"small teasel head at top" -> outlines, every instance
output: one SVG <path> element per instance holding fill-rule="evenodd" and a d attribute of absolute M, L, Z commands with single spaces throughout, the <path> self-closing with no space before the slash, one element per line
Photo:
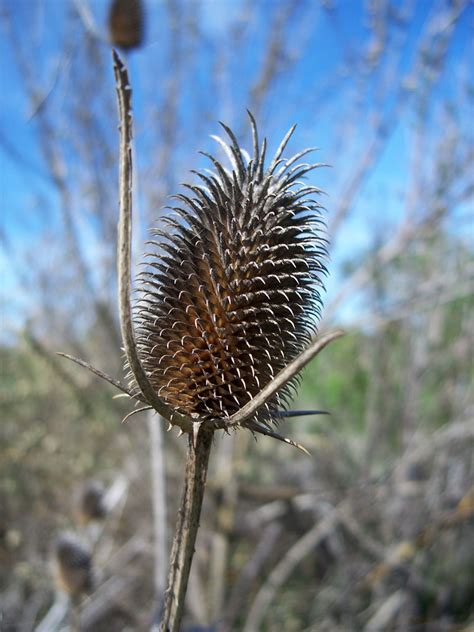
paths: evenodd
<path fill-rule="evenodd" d="M 143 44 L 144 36 L 145 16 L 143 0 L 112 0 L 109 9 L 109 34 L 112 45 L 120 48 L 124 51 L 130 51 L 139 47 Z"/>
<path fill-rule="evenodd" d="M 321 305 L 321 290 L 327 250 L 320 205 L 315 198 L 321 191 L 302 182 L 304 176 L 321 165 L 302 161 L 314 149 L 307 149 L 289 158 L 283 158 L 286 146 L 295 128 L 290 129 L 271 160 L 266 160 L 266 138 L 260 145 L 254 117 L 249 113 L 253 142 L 252 156 L 240 147 L 232 131 L 221 123 L 229 141 L 214 136 L 230 163 L 230 169 L 207 153 L 213 169 L 195 173 L 200 184 L 183 185 L 187 191 L 173 196 L 177 203 L 152 232 L 146 267 L 139 277 L 139 298 L 134 311 L 138 355 L 152 387 L 170 408 L 211 428 L 226 427 L 226 422 L 251 400 L 308 346 L 316 331 Z M 293 377 L 284 387 L 273 395 L 244 425 L 252 430 L 270 429 L 290 400 L 298 377 Z"/>

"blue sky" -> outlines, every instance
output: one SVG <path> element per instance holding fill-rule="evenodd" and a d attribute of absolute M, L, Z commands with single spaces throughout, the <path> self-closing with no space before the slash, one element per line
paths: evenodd
<path fill-rule="evenodd" d="M 330 215 L 371 134 L 370 110 L 377 95 L 372 95 L 370 82 L 359 89 L 340 72 L 344 53 L 350 62 L 368 48 L 372 36 L 363 13 L 364 2 L 344 0 L 336 13 L 323 10 L 317 4 L 301 1 L 286 31 L 286 54 L 298 56 L 291 73 L 278 75 L 258 114 L 261 129 L 271 136 L 270 145 L 275 147 L 292 122 L 299 123 L 291 148 L 294 152 L 308 145 L 322 148 L 317 159 L 332 164 L 331 169 L 317 171 L 313 181 L 330 195 L 324 201 Z M 245 41 L 237 51 L 227 47 L 228 29 L 242 14 L 244 2 L 205 0 L 198 15 L 202 37 L 188 45 L 195 47 L 189 59 L 193 68 L 185 71 L 178 113 L 183 126 L 176 156 L 176 183 L 186 179 L 189 168 L 204 164 L 195 151 L 210 148 L 209 135 L 218 132 L 217 119 L 222 118 L 240 131 L 248 101 L 248 88 L 259 69 L 272 24 L 268 16 L 274 8 L 285 8 L 285 2 L 259 2 L 247 21 Z M 36 128 L 8 37 L 0 37 L 1 73 L 0 143 L 2 228 L 17 255 L 16 260 L 31 266 L 22 253 L 32 253 L 41 260 L 49 256 L 45 243 L 54 238 L 60 224 L 57 194 L 51 185 L 39 148 Z M 355 200 L 351 216 L 332 249 L 333 272 L 328 284 L 330 293 L 339 281 L 338 266 L 362 253 L 373 244 L 375 224 L 388 231 L 399 219 L 401 200 L 410 176 L 410 155 L 413 136 L 414 111 L 408 106 L 394 123 L 383 151 Z M 136 146 L 140 167 L 145 166 L 153 152 L 149 142 L 147 117 L 152 105 L 165 103 L 168 84 L 152 81 L 169 75 L 171 35 L 162 29 L 166 14 L 161 2 L 149 2 L 146 46 L 129 58 L 135 91 Z M 61 33 L 66 27 L 66 11 L 71 2 L 19 0 L 10 3 L 12 20 L 42 86 L 51 85 L 61 52 Z M 430 134 L 439 136 L 437 106 L 446 100 L 456 101 L 456 93 L 469 68 L 469 39 L 472 35 L 473 15 L 472 6 L 465 11 L 449 46 L 445 71 L 430 99 L 434 105 L 428 119 Z M 393 77 L 408 74 L 427 17 L 444 3 L 414 2 L 405 50 Z M 20 322 L 30 310 L 28 296 L 23 295 L 5 252 L 0 249 L 0 262 L 6 315 Z M 71 86 L 68 82 L 69 64 L 77 63 L 74 56 L 64 67 L 48 101 L 59 114 L 67 107 Z M 101 245 L 94 242 L 94 218 L 79 221 L 83 247 L 89 259 L 96 257 Z M 98 0 L 81 5 L 90 7 L 96 26 L 103 31 L 108 7 L 106 0 Z M 218 60 L 226 67 L 227 75 L 216 92 L 208 74 Z M 194 120 L 191 99 L 198 99 L 209 112 L 208 120 Z M 67 169 L 72 172 L 86 168 L 73 153 L 68 155 Z M 396 96 L 388 89 L 382 105 L 382 112 L 390 108 Z M 349 115 L 359 107 L 368 111 L 353 117 L 358 126 L 353 129 Z M 115 111 L 110 112 L 110 134 L 116 134 Z M 186 20 L 188 2 L 184 2 L 180 19 Z M 14 293 L 17 298 L 13 310 L 8 297 Z M 107 80 L 113 93 L 111 72 Z M 298 12 L 304 12 L 305 20 L 298 19 Z M 463 110 L 462 116 L 465 120 L 470 114 Z"/>

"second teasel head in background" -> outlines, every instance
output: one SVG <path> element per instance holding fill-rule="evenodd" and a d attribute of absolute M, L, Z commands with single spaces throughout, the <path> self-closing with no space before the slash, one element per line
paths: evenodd
<path fill-rule="evenodd" d="M 143 44 L 145 27 L 145 16 L 143 0 L 113 0 L 110 4 L 108 21 L 110 41 L 112 45 L 125 51 L 129 51 L 138 48 Z"/>

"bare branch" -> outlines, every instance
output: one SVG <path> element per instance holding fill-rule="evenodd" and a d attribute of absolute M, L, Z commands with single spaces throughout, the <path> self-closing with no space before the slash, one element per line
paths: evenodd
<path fill-rule="evenodd" d="M 257 594 L 249 613 L 243 629 L 244 632 L 257 632 L 262 629 L 262 621 L 269 606 L 277 591 L 282 586 L 297 564 L 316 548 L 318 544 L 332 532 L 339 520 L 338 508 L 334 508 L 329 511 L 325 517 L 321 520 L 291 547 L 273 570 Z"/>
<path fill-rule="evenodd" d="M 103 35 L 100 31 L 95 21 L 90 9 L 87 0 L 73 0 L 74 6 L 86 32 L 92 37 L 102 44 L 109 45 L 109 41 Z"/>
<path fill-rule="evenodd" d="M 263 530 L 260 538 L 256 547 L 243 567 L 230 596 L 229 601 L 225 610 L 225 622 L 223 626 L 223 632 L 229 632 L 235 629 L 235 622 L 243 608 L 249 592 L 253 583 L 258 576 L 270 556 L 275 549 L 279 537 L 283 529 L 283 525 L 279 522 L 275 521 L 266 526 Z"/>

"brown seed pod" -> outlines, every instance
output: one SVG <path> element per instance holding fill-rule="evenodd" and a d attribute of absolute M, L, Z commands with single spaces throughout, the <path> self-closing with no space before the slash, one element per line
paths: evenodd
<path fill-rule="evenodd" d="M 110 38 L 112 45 L 127 50 L 139 47 L 143 43 L 144 20 L 144 12 L 141 0 L 113 0 L 110 7 L 109 16 L 109 28 Z"/>
<path fill-rule="evenodd" d="M 83 594 L 91 591 L 93 587 L 93 572 L 91 552 L 84 546 L 74 534 L 66 532 L 60 535 L 55 544 L 54 556 L 55 558 L 55 576 L 58 587 L 66 592 L 72 597 L 78 597 Z"/>
<path fill-rule="evenodd" d="M 266 139 L 260 147 L 254 118 L 250 115 L 253 137 L 253 157 L 241 149 L 232 131 L 223 125 L 231 144 L 216 137 L 231 162 L 232 170 L 228 170 L 214 157 L 206 154 L 215 170 L 196 174 L 204 185 L 184 185 L 191 193 L 173 196 L 181 205 L 172 208 L 172 216 L 162 219 L 162 227 L 152 231 L 155 237 L 148 267 L 141 275 L 141 296 L 136 309 L 137 348 L 145 370 L 153 387 L 169 406 L 183 414 L 208 424 L 217 420 L 221 422 L 238 411 L 282 369 L 303 350 L 315 333 L 321 305 L 320 290 L 326 254 L 326 242 L 321 233 L 321 207 L 311 196 L 320 192 L 316 187 L 304 186 L 300 179 L 320 164 L 300 164 L 300 159 L 312 150 L 306 150 L 286 160 L 282 155 L 294 128 L 285 137 L 269 165 L 265 165 Z M 296 378 L 266 404 L 249 426 L 255 421 L 268 427 L 289 399 Z"/>

